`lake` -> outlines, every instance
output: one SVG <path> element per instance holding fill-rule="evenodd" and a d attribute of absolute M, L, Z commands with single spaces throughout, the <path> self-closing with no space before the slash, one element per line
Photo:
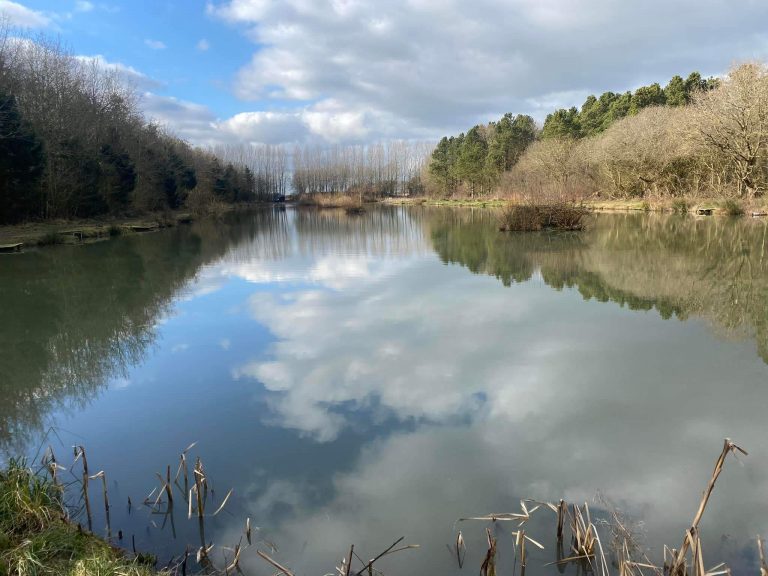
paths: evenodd
<path fill-rule="evenodd" d="M 402 536 L 422 547 L 390 556 L 380 564 L 385 574 L 477 574 L 485 552 L 485 521 L 457 522 L 460 517 L 520 511 L 520 499 L 589 503 L 594 518 L 606 518 L 609 506 L 628 516 L 655 561 L 664 543 L 679 548 L 727 436 L 750 453 L 728 459 L 701 524 L 707 568 L 726 560 L 735 571 L 757 573 L 756 534 L 768 531 L 768 268 L 765 221 L 643 214 L 597 215 L 583 233 L 499 233 L 492 210 L 378 206 L 359 216 L 289 207 L 230 214 L 224 218 L 82 246 L 59 246 L 0 258 L 0 452 L 36 456 L 50 443 L 62 465 L 72 463 L 72 445 L 85 445 L 91 472 L 107 471 L 113 536 L 122 529 L 122 545 L 157 552 L 164 561 L 200 544 L 197 520 L 189 520 L 181 489 L 173 516 L 154 513 L 141 502 L 161 485 L 155 473 L 175 475 L 181 451 L 191 443 L 190 466 L 199 455 L 214 491 L 209 513 L 234 489 L 222 512 L 205 522 L 205 540 L 216 543 L 210 557 L 221 566 L 222 547 L 235 547 L 250 516 L 256 544 L 300 575 L 331 573 L 352 544 L 367 561 Z M 553 574 L 555 514 L 540 508 L 525 529 L 547 549 L 530 551 L 528 573 Z M 497 522 L 500 570 L 511 574 L 513 523 Z M 251 575 L 274 571 L 250 549 L 243 551 L 240 566 Z M 90 484 L 95 530 L 104 533 L 100 480 Z M 466 564 L 460 571 L 450 549 L 460 528 L 467 542 Z"/>

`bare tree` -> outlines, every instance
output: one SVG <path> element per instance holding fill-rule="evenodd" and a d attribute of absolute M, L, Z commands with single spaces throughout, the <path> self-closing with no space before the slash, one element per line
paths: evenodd
<path fill-rule="evenodd" d="M 768 71 L 763 63 L 747 63 L 732 69 L 717 89 L 696 94 L 690 116 L 689 131 L 691 138 L 705 147 L 710 147 L 725 157 L 731 165 L 737 181 L 739 193 L 751 197 L 763 193 L 766 188 L 766 172 L 765 159 L 768 140 Z"/>

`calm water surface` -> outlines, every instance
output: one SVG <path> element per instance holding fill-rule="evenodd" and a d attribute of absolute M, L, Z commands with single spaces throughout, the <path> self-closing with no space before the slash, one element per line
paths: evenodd
<path fill-rule="evenodd" d="M 237 544 L 248 516 L 279 559 L 303 575 L 330 573 L 352 543 L 368 559 L 402 535 L 422 546 L 381 564 L 387 574 L 459 574 L 447 547 L 461 527 L 469 546 L 464 573 L 476 574 L 483 556 L 484 523 L 455 523 L 460 516 L 518 511 L 520 498 L 594 502 L 597 491 L 638 522 L 639 537 L 656 553 L 662 544 L 679 545 L 726 435 L 745 447 L 751 455 L 728 462 L 702 524 L 708 566 L 726 559 L 738 572 L 755 568 L 754 535 L 768 532 L 768 263 L 765 222 L 636 215 L 599 216 L 583 233 L 500 234 L 488 211 L 380 208 L 354 218 L 335 211 L 269 210 L 81 247 L 60 247 L 0 258 L 0 452 L 32 454 L 49 442 L 63 462 L 71 462 L 71 445 L 85 444 L 92 471 L 107 470 L 114 528 L 165 559 L 199 543 L 196 524 L 178 509 L 173 522 L 138 505 L 158 483 L 154 474 L 176 466 L 180 451 L 195 440 L 219 501 L 230 487 L 235 492 L 223 512 L 206 523 L 206 538 L 223 547 Z M 529 574 L 555 570 L 536 566 L 553 559 L 553 514 L 539 511 L 528 532 L 548 548 L 529 563 Z M 511 563 L 510 524 L 498 524 L 501 564 Z M 272 570 L 249 549 L 240 561 L 248 573 L 267 574 Z"/>

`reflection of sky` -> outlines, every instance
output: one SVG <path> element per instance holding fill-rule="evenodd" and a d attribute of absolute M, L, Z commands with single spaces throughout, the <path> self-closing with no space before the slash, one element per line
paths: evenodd
<path fill-rule="evenodd" d="M 506 288 L 494 278 L 473 275 L 420 250 L 382 255 L 370 250 L 303 250 L 300 236 L 291 231 L 293 249 L 277 258 L 232 257 L 203 269 L 177 302 L 172 316 L 158 325 L 158 343 L 143 364 L 82 412 L 58 420 L 65 442 L 86 442 L 93 467 L 106 469 L 137 502 L 153 487 L 152 478 L 186 445 L 195 440 L 218 489 L 236 487 L 229 515 L 217 518 L 213 528 L 226 544 L 235 544 L 244 516 L 250 516 L 280 548 L 279 557 L 308 573 L 328 572 L 350 542 L 370 556 L 404 533 L 424 547 L 391 565 L 409 573 L 441 573 L 454 570 L 444 545 L 452 540 L 452 523 L 458 516 L 512 510 L 520 498 L 591 500 L 598 489 L 647 522 L 649 545 L 677 544 L 694 511 L 724 437 L 729 435 L 751 451 L 743 466 L 729 461 L 701 528 L 714 542 L 707 551 L 711 560 L 768 528 L 768 448 L 764 443 L 768 369 L 748 343 L 719 341 L 702 322 L 665 321 L 655 312 L 633 312 L 611 304 L 583 301 L 574 289 L 556 292 L 536 280 Z M 154 528 L 141 535 L 146 542 L 157 542 Z"/>

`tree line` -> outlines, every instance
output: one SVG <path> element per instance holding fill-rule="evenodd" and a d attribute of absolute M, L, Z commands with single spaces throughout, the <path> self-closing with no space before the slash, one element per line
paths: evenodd
<path fill-rule="evenodd" d="M 146 121 L 140 111 L 134 90 L 124 82 L 117 71 L 104 66 L 97 61 L 74 57 L 55 42 L 43 37 L 32 39 L 13 34 L 11 29 L 0 21 L 0 224 L 52 218 L 78 218 L 172 209 L 188 204 L 202 207 L 213 202 L 238 202 L 255 198 L 255 175 L 242 163 L 223 161 L 210 151 L 197 149 L 167 133 L 157 125 Z"/>
<path fill-rule="evenodd" d="M 710 90 L 718 86 L 719 82 L 716 78 L 703 79 L 699 72 L 692 72 L 685 80 L 676 74 L 663 89 L 658 83 L 640 87 L 633 92 L 629 91 L 621 94 L 608 91 L 598 97 L 589 95 L 579 110 L 575 107 L 557 110 L 546 117 L 541 133 L 541 138 L 581 138 L 594 136 L 604 131 L 615 122 L 625 117 L 637 115 L 642 109 L 653 106 L 683 106 L 690 103 L 697 92 Z"/>
<path fill-rule="evenodd" d="M 589 96 L 580 108 L 561 109 L 549 114 L 540 129 L 530 117 L 507 114 L 498 122 L 475 126 L 466 134 L 442 139 L 433 151 L 429 165 L 428 192 L 441 195 L 492 193 L 522 197 L 567 199 L 602 198 L 668 198 L 713 197 L 755 198 L 768 190 L 768 71 L 763 63 L 756 62 L 737 65 L 721 78 L 703 78 L 697 71 L 684 78 L 675 75 L 664 87 L 656 83 L 623 93 L 606 92 L 599 96 Z"/>
<path fill-rule="evenodd" d="M 664 105 L 650 105 L 613 122 L 599 133 L 578 137 L 559 135 L 541 138 L 531 145 L 515 167 L 505 176 L 500 193 L 537 198 L 561 198 L 668 199 L 684 208 L 687 200 L 698 198 L 721 198 L 752 202 L 768 190 L 768 70 L 763 63 L 753 62 L 735 66 L 719 81 L 706 81 L 686 93 L 685 105 L 672 105 L 668 94 Z"/>
<path fill-rule="evenodd" d="M 347 145 L 323 146 L 311 145 L 295 146 L 292 155 L 292 184 L 294 192 L 298 194 L 348 193 L 362 194 L 370 199 L 396 195 L 415 195 L 423 193 L 422 174 L 426 166 L 432 147 L 429 143 L 395 140 L 385 143 L 377 143 L 369 145 Z"/>

